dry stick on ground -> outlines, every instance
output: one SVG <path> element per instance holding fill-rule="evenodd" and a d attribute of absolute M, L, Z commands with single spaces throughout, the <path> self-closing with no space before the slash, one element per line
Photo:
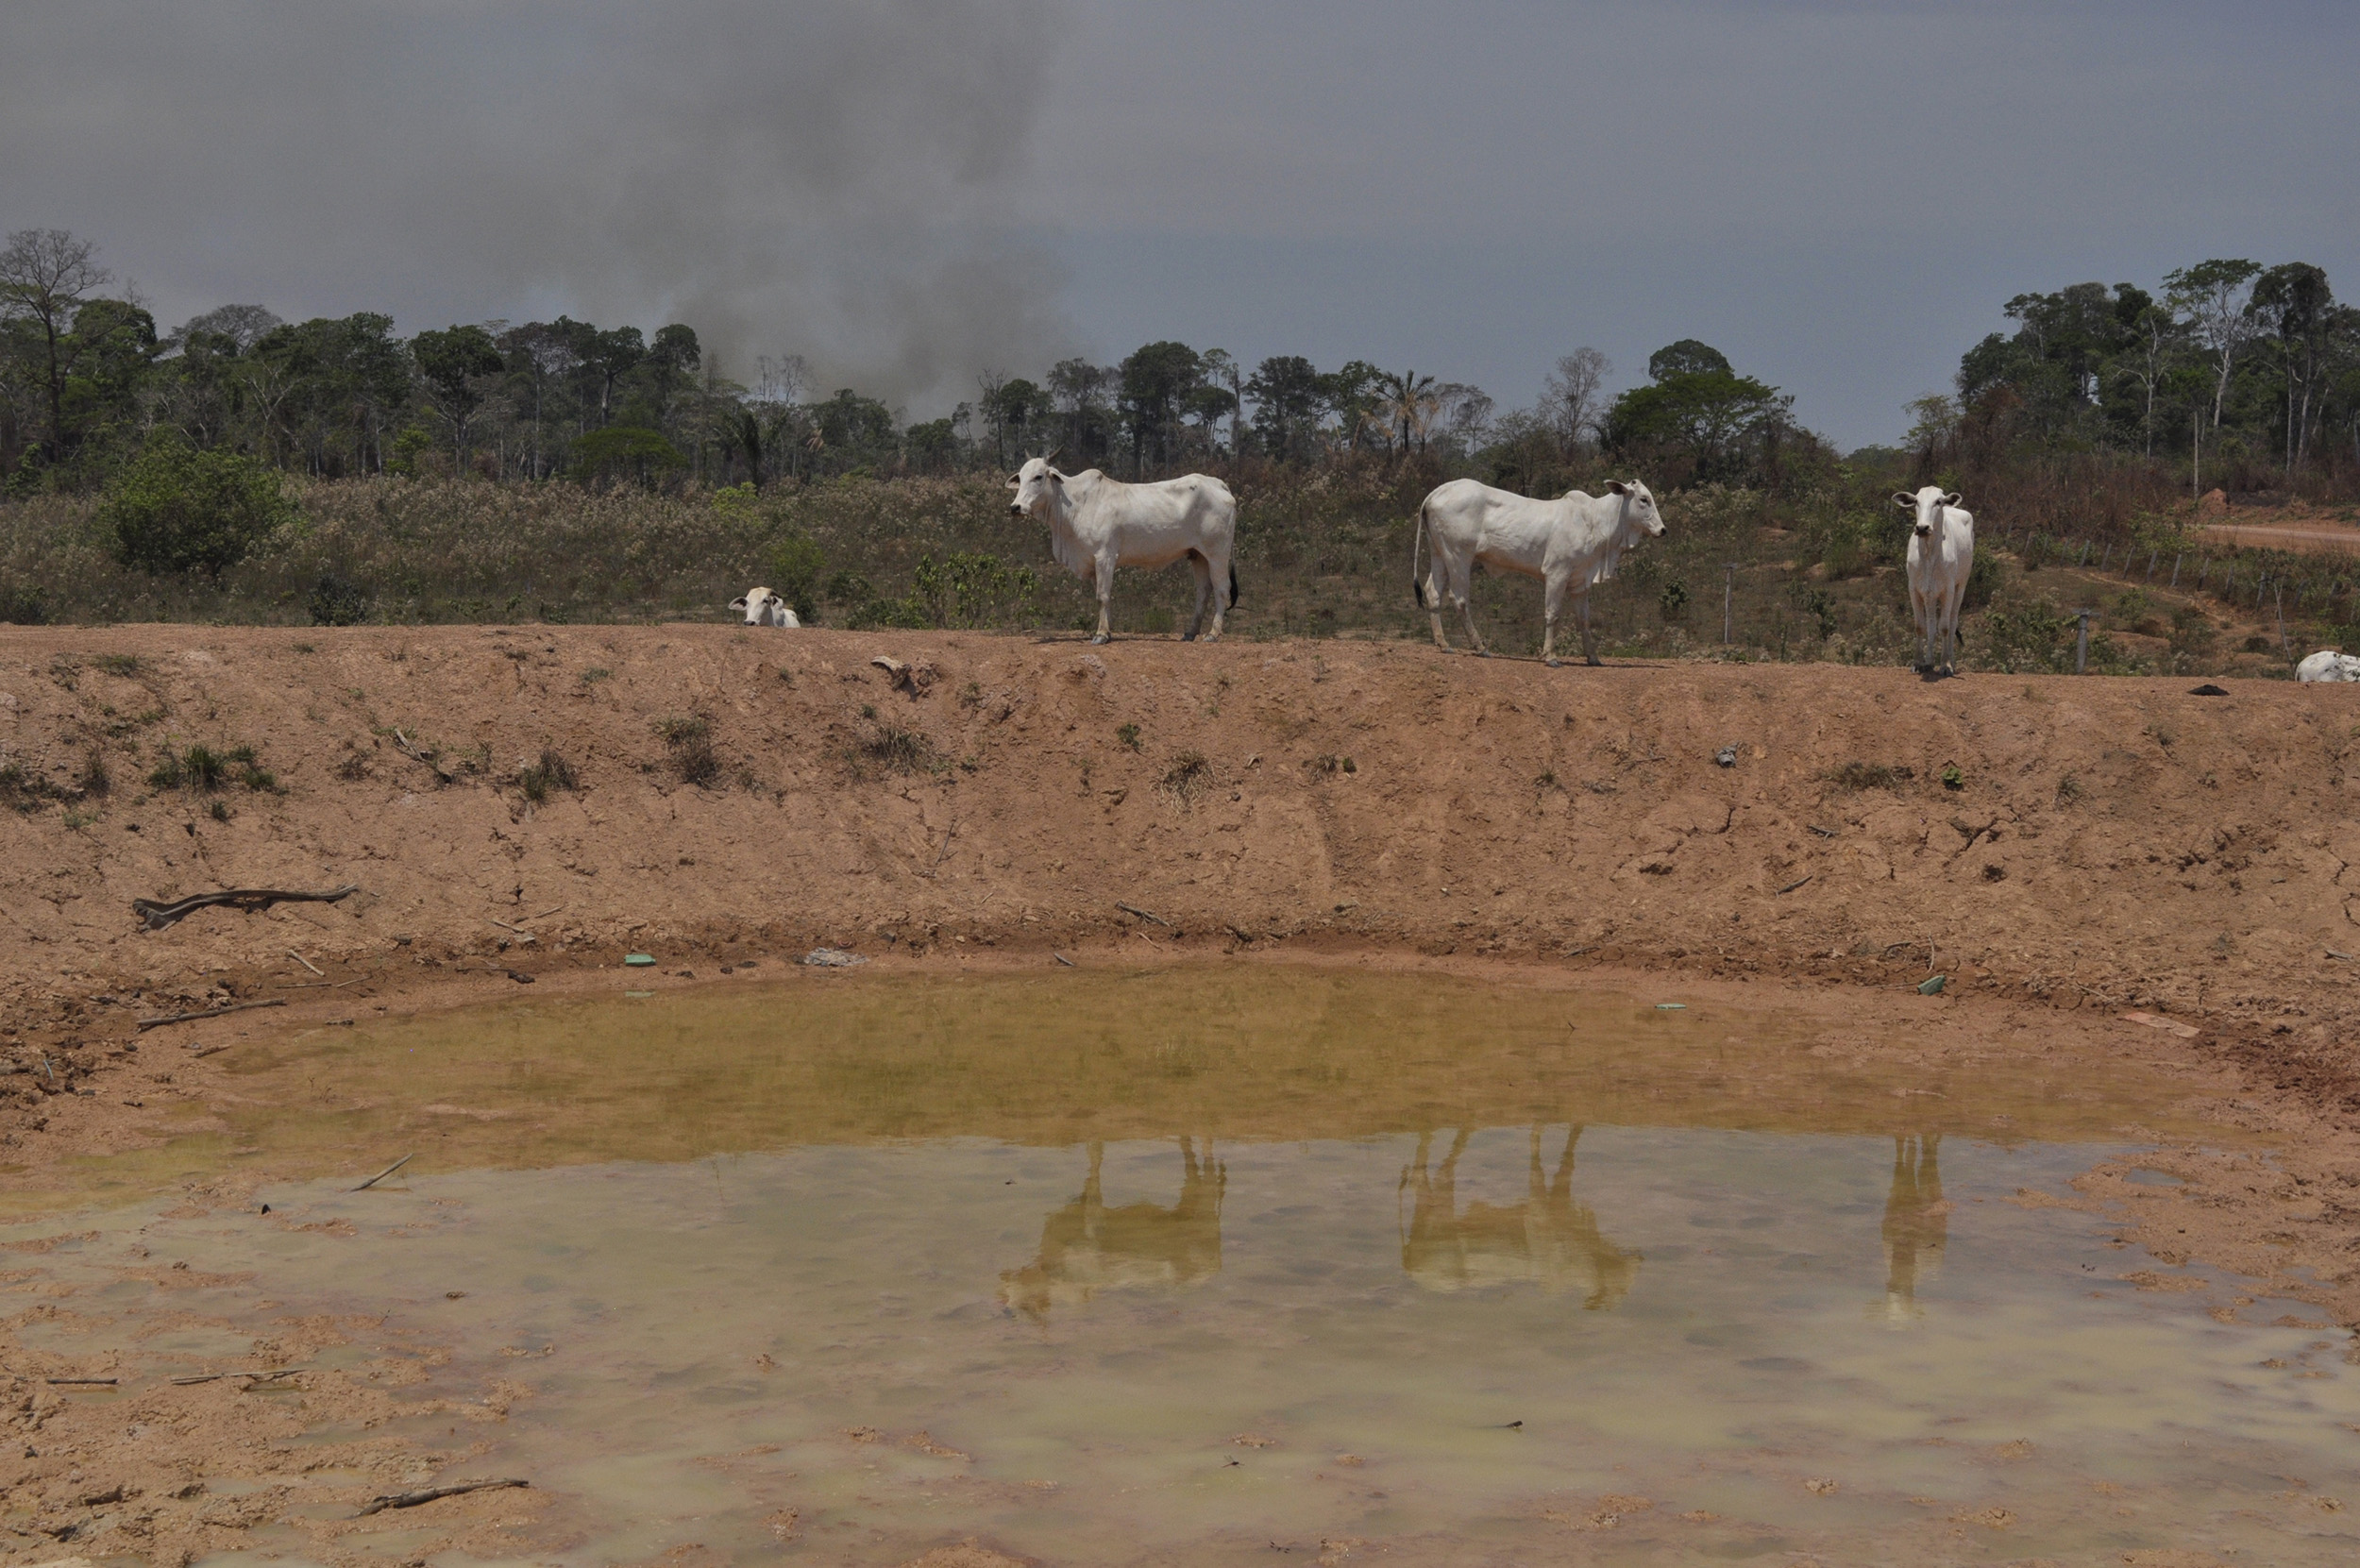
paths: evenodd
<path fill-rule="evenodd" d="M 304 983 L 279 986 L 278 989 L 343 988 L 365 983 L 369 976 L 363 976 L 339 983 L 329 983 L 324 981 L 315 983 Z"/>
<path fill-rule="evenodd" d="M 320 892 L 260 888 L 223 889 L 168 902 L 145 899 L 133 899 L 131 907 L 150 931 L 163 929 L 200 908 L 214 904 L 234 905 L 254 913 L 278 902 L 335 902 L 361 890 L 358 885 L 348 885 Z"/>
<path fill-rule="evenodd" d="M 138 1029 L 142 1031 L 167 1024 L 212 1018 L 250 1009 L 282 1006 L 286 1003 L 283 997 L 229 1003 L 211 1009 L 140 1019 L 136 1021 Z"/>
<path fill-rule="evenodd" d="M 354 1192 L 365 1190 L 400 1169 L 414 1157 L 414 1152 L 407 1155 L 350 1190 Z"/>
<path fill-rule="evenodd" d="M 1172 922 L 1144 910 L 1124 902 L 1118 902 L 1117 906 L 1121 911 L 1167 928 L 1171 928 Z"/>
<path fill-rule="evenodd" d="M 387 1509 L 406 1509 L 442 1498 L 479 1491 L 527 1487 L 531 1484 L 522 1478 L 495 1478 L 462 1482 L 393 1494 L 382 1494 L 372 1499 L 354 1517 L 365 1517 Z"/>
<path fill-rule="evenodd" d="M 114 1377 L 51 1377 L 44 1381 L 53 1386 L 115 1386 L 119 1381 Z"/>
<path fill-rule="evenodd" d="M 1805 876 L 1777 890 L 1777 896 L 1782 896 L 1797 889 L 1813 880 L 1814 873 Z"/>
<path fill-rule="evenodd" d="M 324 972 L 303 956 L 299 952 L 290 949 L 288 953 L 316 977 L 324 978 Z"/>
<path fill-rule="evenodd" d="M 291 1368 L 266 1373 L 240 1372 L 218 1373 L 177 1377 L 169 1380 L 175 1386 L 190 1386 L 235 1377 L 244 1377 L 258 1382 L 271 1381 L 295 1375 L 303 1369 Z"/>
<path fill-rule="evenodd" d="M 1823 837 L 1831 839 L 1839 835 L 1835 830 L 1829 830 L 1810 824 L 1805 824 L 1810 831 Z"/>

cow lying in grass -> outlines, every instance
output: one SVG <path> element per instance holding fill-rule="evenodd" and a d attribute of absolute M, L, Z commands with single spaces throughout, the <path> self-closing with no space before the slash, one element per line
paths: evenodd
<path fill-rule="evenodd" d="M 745 596 L 731 601 L 730 609 L 743 614 L 745 625 L 774 626 L 792 629 L 801 627 L 795 613 L 785 600 L 765 586 L 756 586 Z"/>
<path fill-rule="evenodd" d="M 1598 666 L 1589 611 L 1590 590 L 1614 576 L 1622 553 L 1665 531 L 1652 494 L 1639 481 L 1609 483 L 1609 494 L 1595 498 L 1577 489 L 1557 499 L 1532 499 L 1461 478 L 1434 489 L 1421 504 L 1412 565 L 1413 596 L 1429 613 L 1436 646 L 1448 649 L 1441 613 L 1445 596 L 1462 614 L 1475 653 L 1489 655 L 1472 619 L 1470 594 L 1475 565 L 1541 578 L 1544 585 L 1543 659 L 1556 667 L 1554 638 L 1564 599 L 1571 593 L 1587 663 Z M 1431 538 L 1431 566 L 1422 580 L 1417 569 L 1418 542 Z"/>
<path fill-rule="evenodd" d="M 1907 557 L 1907 580 L 1912 607 L 1923 641 L 1920 672 L 1954 673 L 1959 618 L 1972 565 L 1974 518 L 1957 505 L 1961 496 L 1928 485 L 1914 494 L 1896 493 L 1895 503 L 1914 513 Z"/>

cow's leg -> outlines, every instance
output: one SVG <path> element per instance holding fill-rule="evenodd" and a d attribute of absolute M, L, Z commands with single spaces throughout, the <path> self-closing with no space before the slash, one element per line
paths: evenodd
<path fill-rule="evenodd" d="M 1570 574 L 1559 572 L 1544 576 L 1544 631 L 1542 657 L 1547 667 L 1559 667 L 1559 662 L 1554 651 L 1554 639 Z"/>
<path fill-rule="evenodd" d="M 1203 629 L 1213 592 L 1213 574 L 1209 560 L 1201 553 L 1191 552 L 1188 559 L 1197 587 L 1195 606 L 1183 641 L 1194 641 Z"/>
<path fill-rule="evenodd" d="M 1946 673 L 1954 674 L 1959 640 L 1959 630 L 1965 588 L 1965 582 L 1963 576 L 1953 586 L 1948 596 L 1947 611 L 1945 618 L 1946 643 L 1944 665 Z"/>
<path fill-rule="evenodd" d="M 1095 645 L 1103 645 L 1110 642 L 1110 610 L 1115 570 L 1115 558 L 1111 553 L 1099 557 L 1095 564 L 1095 584 L 1100 609 L 1097 630 L 1090 641 Z"/>
<path fill-rule="evenodd" d="M 1234 560 L 1226 554 L 1219 561 L 1207 560 L 1206 572 L 1211 590 L 1212 612 L 1210 625 L 1205 640 L 1215 642 L 1220 641 L 1224 630 L 1226 611 L 1232 606 L 1232 586 L 1235 572 Z"/>
<path fill-rule="evenodd" d="M 1588 595 L 1585 591 L 1576 596 L 1576 615 L 1586 663 L 1592 666 L 1598 666 L 1601 663 L 1595 651 L 1595 639 L 1591 615 L 1591 607 Z"/>
<path fill-rule="evenodd" d="M 1453 572 L 1454 598 L 1462 614 L 1473 650 L 1479 657 L 1489 658 L 1489 650 L 1476 629 L 1472 614 L 1472 582 L 1475 563 L 1471 558 Z"/>
<path fill-rule="evenodd" d="M 1441 551 L 1437 550 L 1430 559 L 1424 584 L 1424 602 L 1428 610 L 1433 639 L 1438 648 L 1447 651 L 1449 648 L 1442 616 L 1442 587 L 1449 580 Z"/>

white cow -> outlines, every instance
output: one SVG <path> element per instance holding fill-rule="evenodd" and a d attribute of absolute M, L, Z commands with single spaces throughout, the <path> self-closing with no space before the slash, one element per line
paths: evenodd
<path fill-rule="evenodd" d="M 1432 539 L 1431 567 L 1422 581 L 1417 570 L 1418 543 L 1413 540 L 1412 592 L 1429 613 L 1435 643 L 1449 648 L 1441 618 L 1444 594 L 1461 611 L 1475 652 L 1489 656 L 1473 621 L 1469 596 L 1474 565 L 1542 578 L 1544 583 L 1544 659 L 1555 667 L 1554 637 L 1564 598 L 1571 591 L 1587 663 L 1598 666 L 1587 596 L 1594 585 L 1613 578 L 1622 553 L 1665 531 L 1654 499 L 1644 483 L 1613 481 L 1599 498 L 1576 489 L 1555 500 L 1529 498 L 1461 478 L 1434 489 L 1421 504 L 1416 540 Z"/>
<path fill-rule="evenodd" d="M 766 586 L 756 586 L 745 596 L 731 601 L 730 609 L 743 613 L 745 624 L 751 626 L 774 626 L 792 629 L 800 627 L 799 617 L 785 600 Z"/>
<path fill-rule="evenodd" d="M 1907 556 L 1907 579 L 1910 597 L 1923 644 L 1919 671 L 1954 673 L 1959 617 L 1971 570 L 1974 547 L 1974 518 L 1957 505 L 1961 496 L 1929 485 L 1914 493 L 1897 492 L 1895 504 L 1913 511 L 1914 518 Z"/>
<path fill-rule="evenodd" d="M 2333 649 L 2321 649 L 2306 657 L 2298 664 L 2296 671 L 2298 681 L 2303 683 L 2360 682 L 2360 656 L 2348 655 Z"/>
<path fill-rule="evenodd" d="M 1045 523 L 1050 528 L 1053 555 L 1057 564 L 1094 586 L 1101 610 L 1093 643 L 1107 643 L 1114 574 L 1119 566 L 1157 568 L 1187 556 L 1191 563 L 1198 589 L 1196 606 L 1186 635 L 1191 641 L 1202 630 L 1210 605 L 1209 642 L 1221 636 L 1225 612 L 1237 603 L 1238 586 L 1232 559 L 1238 505 L 1223 481 L 1199 473 L 1140 485 L 1115 481 L 1095 469 L 1067 476 L 1051 465 L 1054 454 L 1028 460 L 1007 483 L 1015 492 L 1010 512 Z"/>

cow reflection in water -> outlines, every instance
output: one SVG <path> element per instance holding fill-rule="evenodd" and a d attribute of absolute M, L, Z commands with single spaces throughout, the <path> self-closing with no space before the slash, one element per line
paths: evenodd
<path fill-rule="evenodd" d="M 1897 1326 L 1923 1315 L 1924 1309 L 1915 1304 L 1917 1284 L 1932 1278 L 1938 1271 L 1947 1239 L 1947 1217 L 1952 1207 L 1943 1197 L 1938 1163 L 1939 1133 L 1896 1136 L 1891 1185 L 1881 1232 L 1888 1263 L 1886 1292 L 1881 1311 L 1885 1321 Z"/>
<path fill-rule="evenodd" d="M 1213 1157 L 1209 1140 L 1202 1158 L 1188 1137 L 1179 1139 L 1183 1174 L 1179 1202 L 1168 1208 L 1146 1201 L 1110 1208 L 1103 1201 L 1101 1174 L 1104 1142 L 1089 1142 L 1087 1172 L 1081 1196 L 1046 1217 L 1037 1260 L 1021 1269 L 1003 1271 L 1000 1301 L 1037 1320 L 1045 1319 L 1051 1307 L 1079 1306 L 1103 1290 L 1148 1287 L 1168 1289 L 1198 1282 L 1221 1269 L 1221 1216 L 1226 1168 Z"/>
<path fill-rule="evenodd" d="M 1642 1254 L 1616 1246 L 1601 1235 L 1593 1209 L 1573 1198 L 1570 1189 L 1580 1126 L 1571 1126 L 1554 1173 L 1543 1173 L 1541 1127 L 1531 1130 L 1526 1199 L 1508 1207 L 1475 1200 L 1460 1211 L 1456 1203 L 1457 1164 L 1469 1144 L 1471 1130 L 1459 1130 L 1441 1165 L 1428 1174 L 1433 1133 L 1421 1134 L 1414 1164 L 1404 1171 L 1400 1187 L 1413 1193 L 1413 1208 L 1401 1234 L 1403 1268 L 1423 1288 L 1447 1291 L 1519 1281 L 1535 1280 L 1547 1295 L 1581 1294 L 1586 1309 L 1611 1308 L 1627 1293 L 1640 1269 Z"/>

